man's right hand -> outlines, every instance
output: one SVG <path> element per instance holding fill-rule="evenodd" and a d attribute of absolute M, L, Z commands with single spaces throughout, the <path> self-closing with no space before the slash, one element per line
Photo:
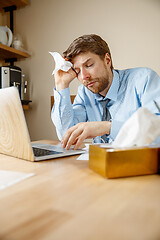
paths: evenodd
<path fill-rule="evenodd" d="M 110 134 L 111 126 L 111 122 L 107 121 L 98 121 L 94 122 L 81 122 L 73 126 L 67 130 L 62 139 L 61 143 L 63 148 L 65 148 L 68 150 L 70 149 L 71 145 L 75 145 L 74 150 L 78 149 L 85 139 L 90 138 L 94 138 L 98 136 L 101 136 L 105 134 Z"/>
<path fill-rule="evenodd" d="M 77 76 L 74 70 L 72 68 L 67 71 L 69 72 L 65 72 L 61 70 L 57 71 L 57 73 L 55 75 L 55 86 L 57 91 L 60 91 L 61 90 L 69 87 L 69 85 L 73 79 Z"/>

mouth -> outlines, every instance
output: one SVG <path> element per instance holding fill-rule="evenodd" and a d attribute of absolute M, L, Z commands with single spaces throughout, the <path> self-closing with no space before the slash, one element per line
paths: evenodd
<path fill-rule="evenodd" d="M 93 86 L 96 82 L 97 81 L 91 81 L 93 82 L 89 82 L 87 85 L 88 88 Z"/>

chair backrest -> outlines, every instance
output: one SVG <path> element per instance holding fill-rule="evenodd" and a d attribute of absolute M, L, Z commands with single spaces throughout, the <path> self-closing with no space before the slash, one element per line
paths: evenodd
<path fill-rule="evenodd" d="M 51 96 L 51 110 L 54 104 L 54 96 Z M 74 99 L 76 95 L 70 95 L 71 101 L 72 105 L 74 101 Z"/>

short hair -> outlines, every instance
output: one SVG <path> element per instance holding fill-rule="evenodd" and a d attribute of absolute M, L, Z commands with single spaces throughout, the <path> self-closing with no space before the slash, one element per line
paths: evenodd
<path fill-rule="evenodd" d="M 110 50 L 107 43 L 99 36 L 95 34 L 91 34 L 87 35 L 84 35 L 77 38 L 73 41 L 65 52 L 63 52 L 64 59 L 65 58 L 66 58 L 70 61 L 72 61 L 72 59 L 81 53 L 90 52 L 96 54 L 103 60 L 104 60 L 105 54 L 108 53 L 110 57 L 111 61 L 111 70 L 113 69 L 112 60 Z"/>

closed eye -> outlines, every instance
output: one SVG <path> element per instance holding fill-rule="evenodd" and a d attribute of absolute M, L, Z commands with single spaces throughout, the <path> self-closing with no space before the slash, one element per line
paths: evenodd
<path fill-rule="evenodd" d="M 92 64 L 87 64 L 86 67 L 92 67 L 93 66 L 93 62 Z"/>

